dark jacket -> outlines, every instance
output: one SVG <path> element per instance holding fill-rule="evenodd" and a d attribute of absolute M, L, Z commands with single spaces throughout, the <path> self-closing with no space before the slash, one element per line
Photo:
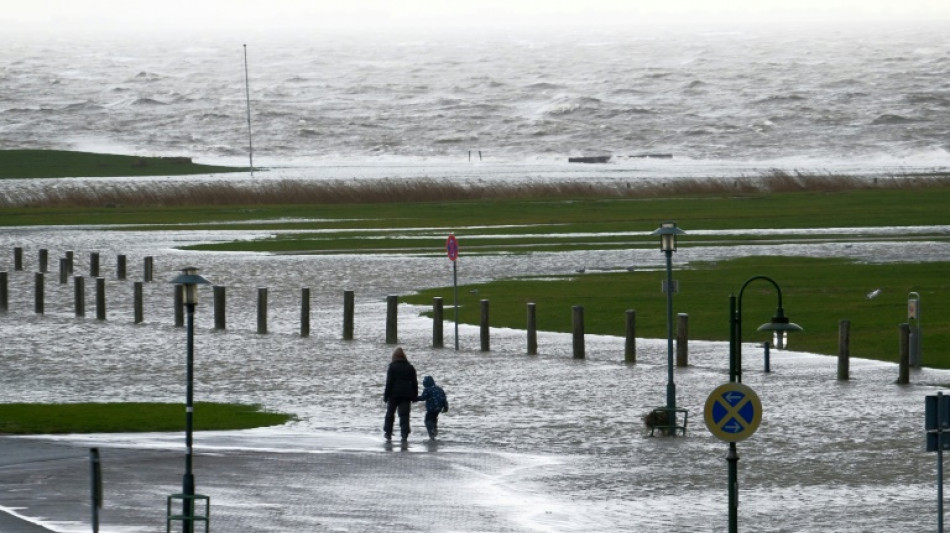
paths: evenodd
<path fill-rule="evenodd" d="M 387 370 L 386 384 L 384 394 L 384 401 L 388 402 L 392 399 L 399 400 L 414 400 L 418 395 L 418 382 L 415 368 L 408 361 L 402 360 L 398 360 L 390 363 Z"/>
<path fill-rule="evenodd" d="M 419 401 L 425 401 L 426 411 L 446 412 L 448 409 L 448 404 L 446 396 L 443 389 L 435 384 L 434 378 L 430 376 L 425 376 L 423 380 L 423 392 L 418 398 Z"/>

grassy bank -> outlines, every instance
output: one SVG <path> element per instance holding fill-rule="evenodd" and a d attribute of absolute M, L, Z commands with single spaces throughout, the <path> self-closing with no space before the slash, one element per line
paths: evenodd
<path fill-rule="evenodd" d="M 118 186 L 113 184 L 71 183 L 67 180 L 45 189 L 5 191 L 0 196 L 0 208 L 76 208 L 80 209 L 233 206 L 262 207 L 294 205 L 336 205 L 463 202 L 552 199 L 648 199 L 698 197 L 725 197 L 775 195 L 790 193 L 831 193 L 861 190 L 890 190 L 950 188 L 950 176 L 945 173 L 897 174 L 872 178 L 853 176 L 773 170 L 760 175 L 735 177 L 731 179 L 681 178 L 666 180 L 634 177 L 618 178 L 607 165 L 602 176 L 577 180 L 497 181 L 466 180 L 454 181 L 437 178 L 314 180 L 301 178 L 179 182 L 172 187 L 156 187 L 154 183 L 129 181 Z M 158 176 L 246 171 L 248 169 L 193 164 L 188 157 L 151 158 L 76 152 L 36 150 L 0 150 L 0 178 L 32 178 Z"/>
<path fill-rule="evenodd" d="M 311 219 L 306 221 L 250 224 L 241 227 L 270 230 L 293 229 L 298 233 L 279 234 L 269 239 L 195 246 L 191 249 L 288 253 L 441 253 L 447 233 L 456 233 L 463 254 L 526 253 L 534 251 L 593 250 L 613 250 L 656 245 L 656 239 L 647 235 L 663 220 L 675 220 L 685 231 L 770 228 L 780 232 L 766 237 L 750 235 L 720 236 L 686 235 L 682 240 L 685 246 L 725 241 L 740 242 L 767 239 L 781 241 L 836 238 L 828 235 L 781 235 L 781 229 L 793 229 L 901 226 L 924 226 L 950 224 L 950 214 L 945 207 L 950 201 L 950 186 L 923 189 L 864 190 L 830 193 L 804 192 L 766 195 L 640 199 L 632 198 L 579 198 L 418 203 L 414 204 L 288 206 L 279 212 L 285 216 Z M 275 213 L 259 208 L 253 212 L 262 218 Z M 949 238 L 937 230 L 931 235 L 917 235 L 940 239 Z"/>
<path fill-rule="evenodd" d="M 240 168 L 194 164 L 189 157 L 152 157 L 130 156 L 71 151 L 49 150 L 0 150 L 0 179 L 64 178 L 69 177 L 122 177 L 200 174 L 245 171 Z"/>
<path fill-rule="evenodd" d="M 950 342 L 950 322 L 940 319 L 950 313 L 950 263 L 858 264 L 847 260 L 782 257 L 750 257 L 725 262 L 692 264 L 686 269 L 674 265 L 674 276 L 681 288 L 674 298 L 674 313 L 688 313 L 690 339 L 728 341 L 728 299 L 747 279 L 761 274 L 772 278 L 781 286 L 786 316 L 805 329 L 790 338 L 790 348 L 831 355 L 837 353 L 839 320 L 851 320 L 851 354 L 855 357 L 898 361 L 898 324 L 907 321 L 907 294 L 913 290 L 921 295 L 924 359 L 926 366 L 950 368 L 950 354 L 941 348 Z M 625 310 L 634 309 L 637 313 L 637 336 L 648 338 L 666 338 L 666 298 L 660 289 L 666 271 L 639 271 L 506 280 L 459 287 L 460 322 L 479 324 L 481 299 L 490 300 L 492 327 L 526 328 L 526 303 L 536 302 L 539 330 L 571 332 L 572 306 L 583 305 L 586 333 L 625 336 Z M 771 283 L 754 281 L 744 292 L 742 305 L 743 341 L 760 343 L 770 338 L 755 329 L 770 320 L 776 311 L 777 297 Z M 435 295 L 444 298 L 447 317 L 453 317 L 453 289 L 445 287 L 402 298 L 406 302 L 430 306 Z M 880 295 L 868 300 L 867 293 L 880 288 Z"/>
<path fill-rule="evenodd" d="M 68 404 L 0 404 L 0 434 L 44 434 L 185 431 L 185 410 L 183 404 L 147 403 L 90 403 Z M 280 425 L 294 419 L 293 415 L 261 411 L 260 406 L 250 405 L 197 402 L 195 406 L 194 430 L 233 430 Z"/>

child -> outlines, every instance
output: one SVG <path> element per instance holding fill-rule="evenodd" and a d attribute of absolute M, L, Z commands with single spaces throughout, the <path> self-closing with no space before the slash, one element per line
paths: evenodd
<path fill-rule="evenodd" d="M 422 395 L 418 396 L 417 401 L 425 401 L 426 412 L 425 419 L 425 423 L 430 439 L 434 439 L 439 431 L 437 427 L 439 414 L 448 411 L 448 404 L 446 396 L 443 389 L 435 384 L 434 379 L 430 376 L 423 377 L 423 390 Z"/>

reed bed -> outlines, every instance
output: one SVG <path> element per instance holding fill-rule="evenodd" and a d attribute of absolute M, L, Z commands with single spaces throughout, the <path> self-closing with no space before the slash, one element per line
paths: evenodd
<path fill-rule="evenodd" d="M 435 178 L 326 181 L 294 179 L 252 181 L 203 181 L 166 183 L 125 181 L 120 183 L 64 180 L 52 186 L 11 188 L 0 193 L 0 207 L 86 208 L 91 207 L 146 207 L 252 205 L 409 203 L 528 198 L 642 198 L 724 196 L 798 192 L 835 192 L 864 189 L 906 189 L 950 186 L 950 175 L 940 174 L 904 175 L 872 178 L 775 170 L 758 176 L 747 176 L 730 179 L 678 178 L 664 181 L 649 179 L 638 181 L 625 180 L 520 182 L 480 181 L 454 182 Z"/>

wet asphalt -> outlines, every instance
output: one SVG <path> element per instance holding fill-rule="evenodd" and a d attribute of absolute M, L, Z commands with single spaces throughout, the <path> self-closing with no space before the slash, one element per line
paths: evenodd
<path fill-rule="evenodd" d="M 254 433 L 250 432 L 198 434 L 194 462 L 197 493 L 210 495 L 210 531 L 235 532 L 276 531 L 450 531 L 477 523 L 487 531 L 516 531 L 504 509 L 492 510 L 490 493 L 505 499 L 503 488 L 492 488 L 492 483 L 520 466 L 503 455 L 466 450 L 458 446 L 413 435 L 408 442 L 387 442 L 380 436 L 339 436 Z M 103 506 L 98 512 L 99 532 L 165 532 L 169 495 L 179 492 L 185 464 L 180 434 L 69 436 L 51 439 L 0 435 L 0 533 L 68 533 L 93 531 L 90 448 L 98 448 L 102 466 Z M 170 531 L 183 531 L 180 522 L 172 522 Z"/>

